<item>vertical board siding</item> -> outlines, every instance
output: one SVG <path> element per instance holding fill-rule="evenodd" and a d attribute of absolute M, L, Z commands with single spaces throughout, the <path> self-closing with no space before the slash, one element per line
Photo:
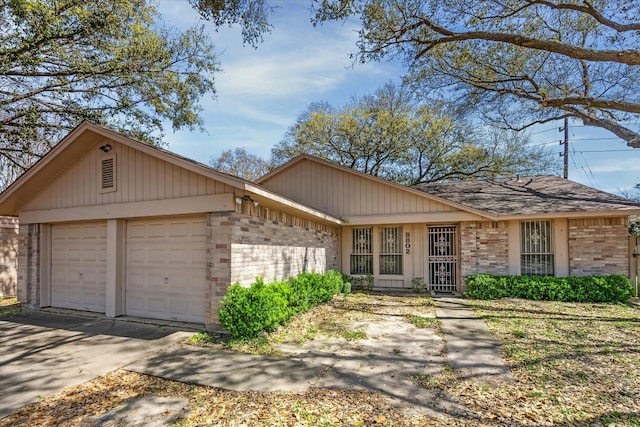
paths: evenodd
<path fill-rule="evenodd" d="M 303 160 L 263 182 L 263 186 L 294 200 L 338 217 L 373 215 L 405 214 L 431 212 L 449 212 L 458 210 L 452 207 L 416 194 L 339 169 L 320 163 L 308 160 Z"/>
<path fill-rule="evenodd" d="M 56 209 L 144 201 L 148 201 L 217 194 L 233 192 L 233 188 L 228 185 L 146 154 L 140 151 L 109 140 L 116 158 L 117 191 L 100 193 L 98 176 L 101 156 L 102 152 L 97 148 L 99 144 L 87 151 L 85 155 L 76 161 L 54 181 L 37 195 L 25 206 L 23 210 Z"/>

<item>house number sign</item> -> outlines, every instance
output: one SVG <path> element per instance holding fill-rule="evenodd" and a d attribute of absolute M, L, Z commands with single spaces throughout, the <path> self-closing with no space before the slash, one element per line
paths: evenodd
<path fill-rule="evenodd" d="M 405 235 L 405 254 L 410 254 L 411 252 L 411 239 L 410 232 L 406 232 Z"/>

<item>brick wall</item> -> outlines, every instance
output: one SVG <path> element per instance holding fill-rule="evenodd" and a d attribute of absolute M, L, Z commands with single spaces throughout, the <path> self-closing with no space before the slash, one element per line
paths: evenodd
<path fill-rule="evenodd" d="M 569 244 L 569 267 L 570 275 L 575 276 L 621 274 L 627 276 L 629 272 L 629 252 L 628 221 L 627 217 L 613 218 L 570 219 L 568 224 Z"/>
<path fill-rule="evenodd" d="M 484 273 L 500 275 L 505 275 L 509 273 L 508 244 L 508 225 L 507 221 L 493 222 L 484 221 L 486 222 L 464 222 L 460 224 L 460 237 L 461 247 L 459 259 L 461 275 L 461 285 L 458 290 L 463 293 L 466 289 L 464 282 L 465 277 L 470 274 Z"/>
<path fill-rule="evenodd" d="M 257 276 L 262 276 L 266 282 L 293 276 L 305 271 L 323 272 L 330 269 L 338 269 L 338 229 L 328 226 L 281 213 L 267 211 L 253 208 L 244 210 L 240 206 L 236 212 L 209 214 L 210 255 L 209 278 L 211 285 L 210 299 L 211 304 L 208 316 L 208 328 L 218 328 L 218 306 L 230 284 L 237 282 L 248 285 L 254 281 Z"/>
<path fill-rule="evenodd" d="M 477 222 L 462 222 L 459 228 L 460 242 L 459 261 L 462 286 L 460 287 L 460 291 L 464 291 L 465 287 L 464 282 L 465 277 L 469 275 L 477 272 Z"/>
<path fill-rule="evenodd" d="M 18 222 L 17 218 L 9 217 L 0 217 L 0 297 L 13 297 L 17 295 L 17 264 L 18 242 Z"/>
<path fill-rule="evenodd" d="M 18 260 L 17 295 L 20 302 L 32 308 L 39 308 L 40 300 L 40 265 L 41 243 L 40 226 L 38 224 L 19 225 Z"/>

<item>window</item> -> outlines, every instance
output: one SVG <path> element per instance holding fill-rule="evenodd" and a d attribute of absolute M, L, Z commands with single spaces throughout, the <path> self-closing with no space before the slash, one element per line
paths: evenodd
<path fill-rule="evenodd" d="M 100 162 L 100 192 L 105 193 L 105 192 L 116 191 L 116 159 L 114 154 L 107 156 L 103 157 Z"/>
<path fill-rule="evenodd" d="M 529 221 L 521 223 L 521 274 L 532 276 L 554 276 L 554 258 L 552 232 L 552 225 L 550 221 Z"/>
<path fill-rule="evenodd" d="M 373 274 L 373 259 L 372 236 L 372 228 L 354 228 L 352 231 L 352 251 L 350 259 L 350 273 L 368 275 Z"/>
<path fill-rule="evenodd" d="M 380 263 L 379 267 L 381 275 L 402 275 L 402 260 L 403 256 L 402 247 L 402 227 L 382 227 L 381 232 L 380 255 L 379 259 Z"/>

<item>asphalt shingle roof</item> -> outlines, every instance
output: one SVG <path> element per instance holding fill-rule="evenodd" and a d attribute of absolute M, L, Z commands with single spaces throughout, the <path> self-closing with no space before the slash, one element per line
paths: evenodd
<path fill-rule="evenodd" d="M 497 215 L 519 215 L 568 212 L 586 212 L 634 209 L 640 209 L 640 203 L 636 202 L 568 180 L 554 176 L 533 176 L 516 178 L 429 184 L 417 184 L 414 188 L 432 195 L 476 209 Z"/>

